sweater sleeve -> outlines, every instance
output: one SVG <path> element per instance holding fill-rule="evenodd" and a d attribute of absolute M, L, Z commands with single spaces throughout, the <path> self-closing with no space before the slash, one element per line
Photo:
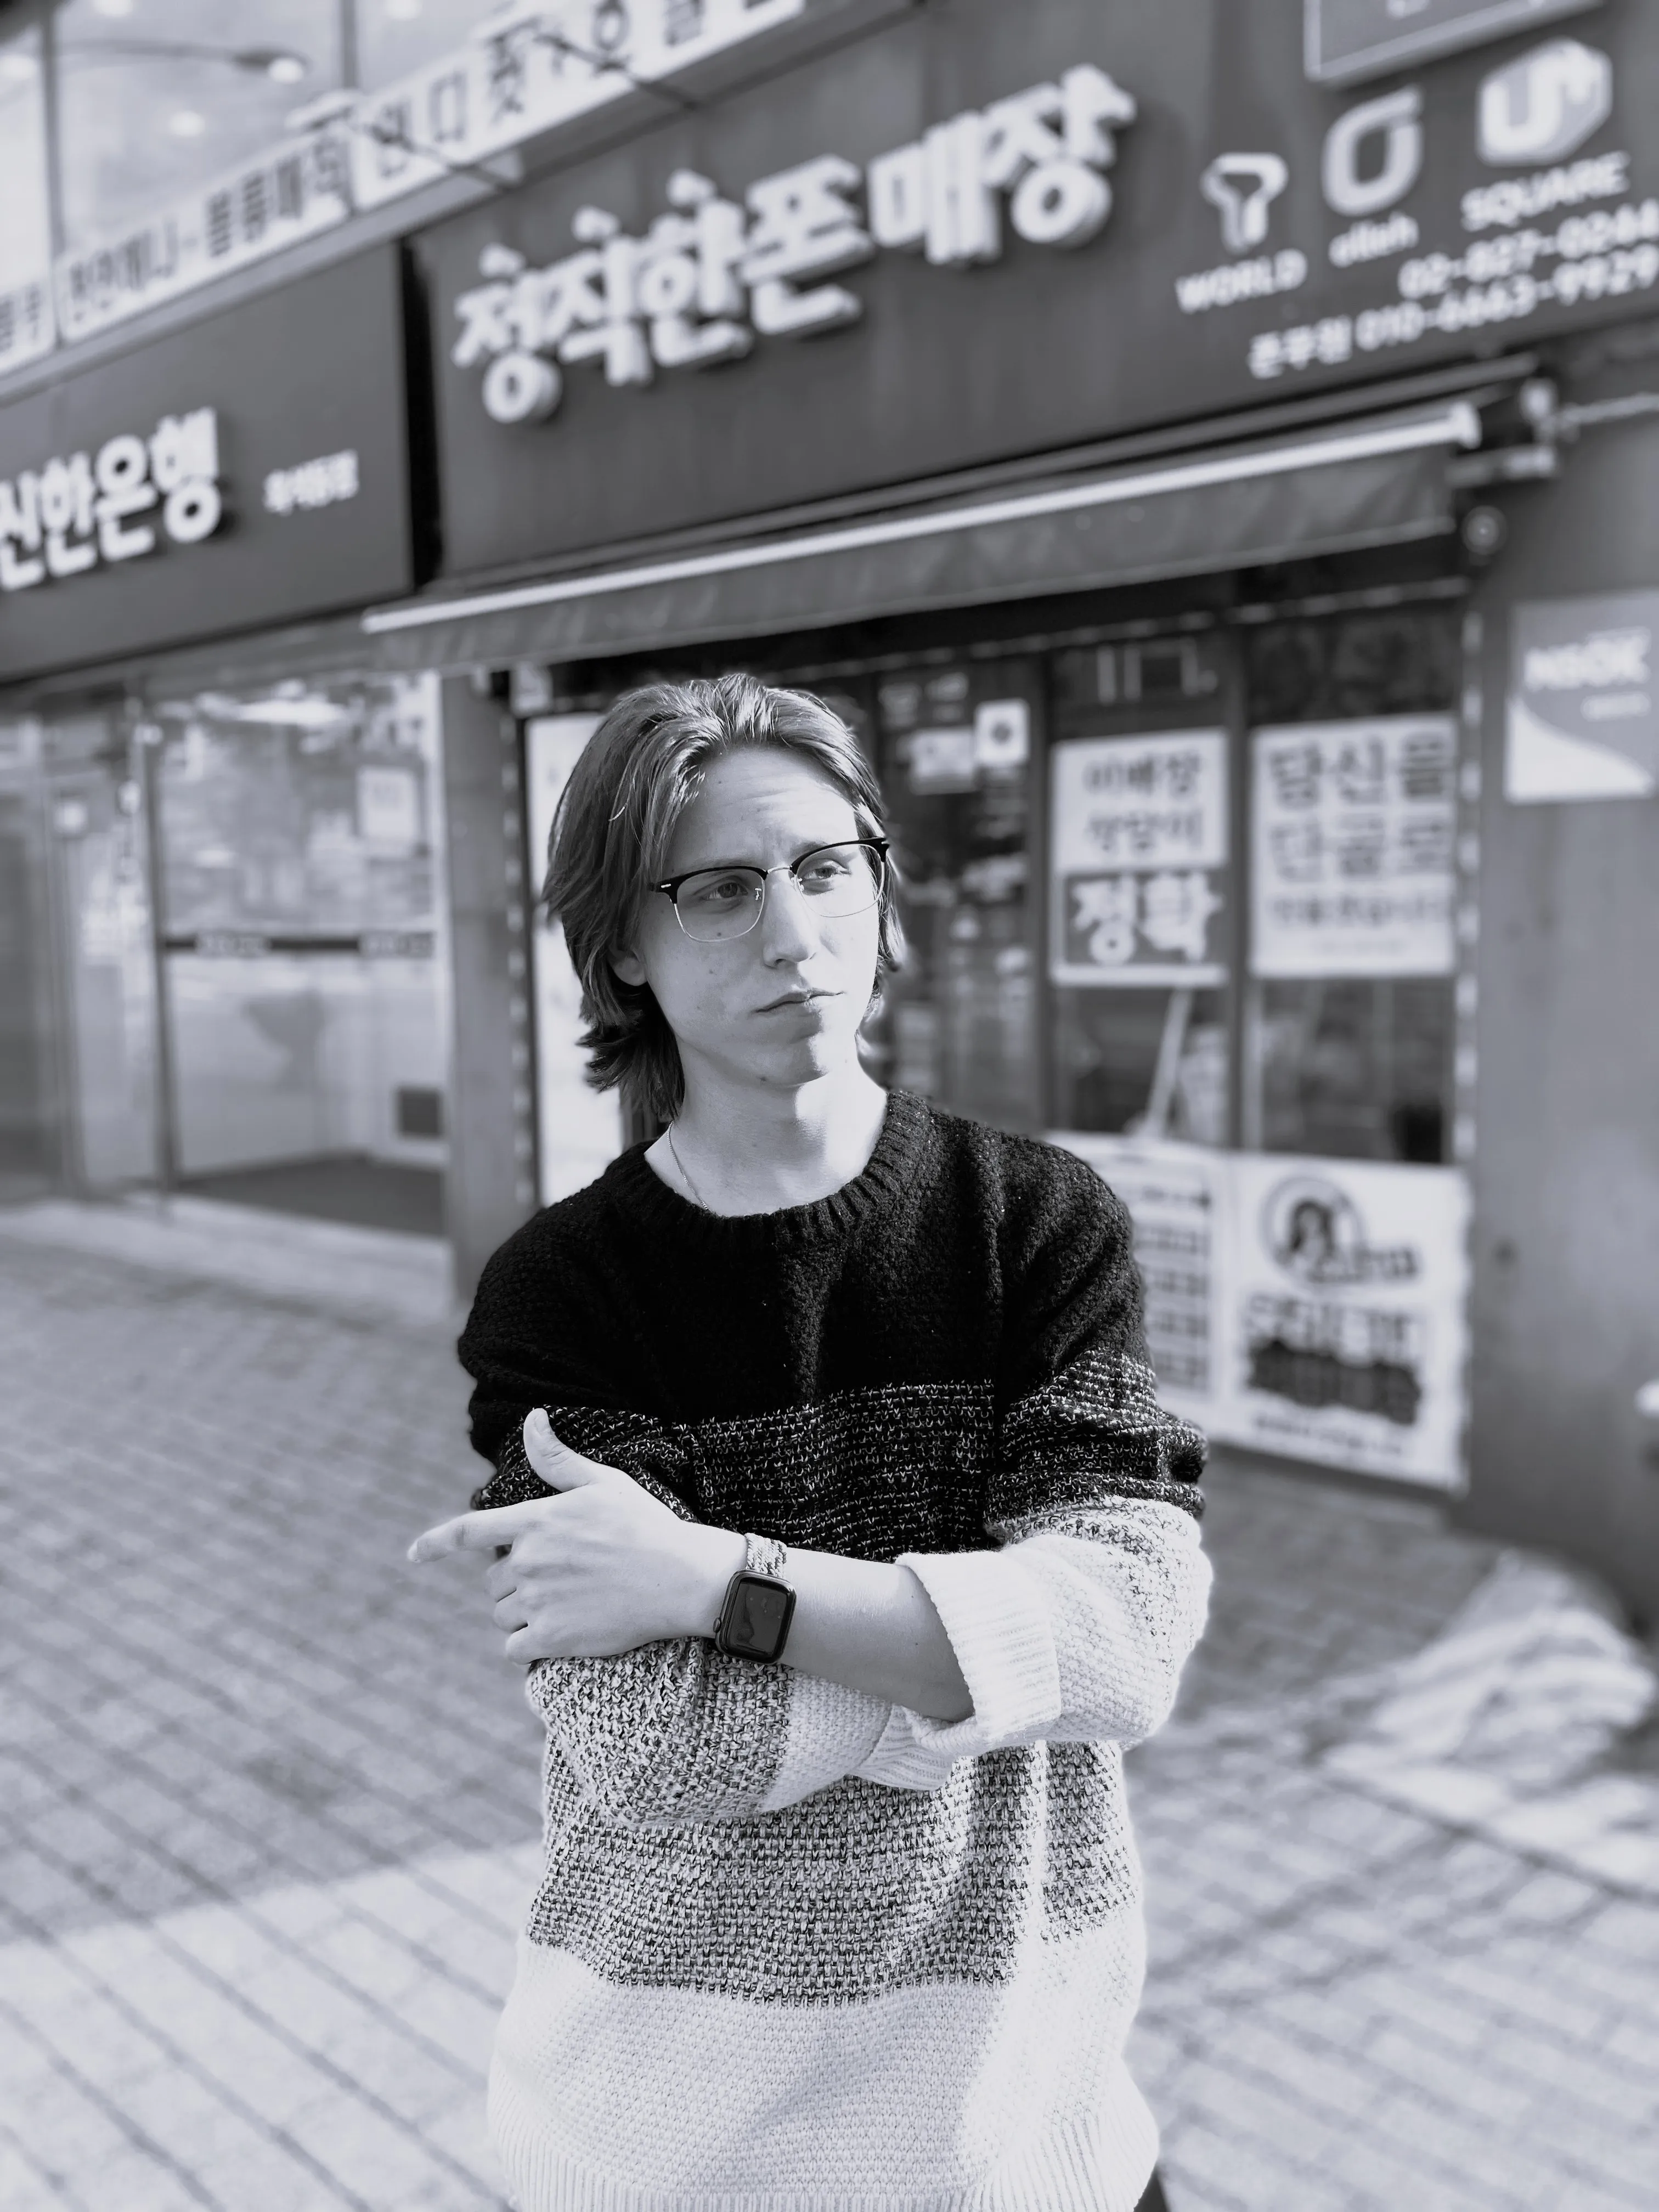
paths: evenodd
<path fill-rule="evenodd" d="M 539 1661 L 530 1669 L 526 1694 L 585 1800 L 611 1824 L 628 1828 L 665 1828 L 744 1820 L 780 1809 L 855 1772 L 874 1750 L 891 1717 L 888 1703 L 781 1667 L 769 1667 L 721 1654 L 703 1638 L 681 1638 L 647 1644 L 611 1657 Z M 682 1493 L 690 1485 L 685 1439 L 641 1416 L 554 1404 L 547 1408 L 556 1431 L 573 1448 L 622 1469 L 683 1519 L 696 1518 Z M 504 1440 L 496 1476 L 473 1496 L 474 1507 L 485 1509 L 551 1493 L 530 1466 L 516 1429 Z"/>
<path fill-rule="evenodd" d="M 1141 1326 L 1141 1296 L 1125 1209 L 1083 1164 L 1051 1153 L 1052 1169 L 1033 1202 L 1010 1211 L 1005 1255 L 1005 1335 L 996 1454 L 986 1504 L 987 1534 L 995 1549 L 902 1556 L 938 1609 L 975 1705 L 967 1720 L 945 1724 L 896 1707 L 876 1750 L 859 1771 L 866 1779 L 912 1789 L 936 1788 L 955 1760 L 1041 1740 L 1137 1741 L 1153 1731 L 1170 1711 L 1183 1662 L 1204 1626 L 1210 1575 L 1197 1535 L 1203 1438 L 1159 1407 Z"/>

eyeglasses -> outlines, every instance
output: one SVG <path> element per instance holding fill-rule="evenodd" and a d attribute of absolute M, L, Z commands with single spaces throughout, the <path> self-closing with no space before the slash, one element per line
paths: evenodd
<path fill-rule="evenodd" d="M 650 886 L 670 899 L 684 933 L 699 942 L 720 942 L 742 937 L 755 929 L 764 909 L 769 878 L 787 872 L 814 915 L 825 921 L 848 918 L 876 905 L 886 880 L 888 840 L 860 839 L 823 846 L 769 870 L 742 864 L 693 871 Z"/>

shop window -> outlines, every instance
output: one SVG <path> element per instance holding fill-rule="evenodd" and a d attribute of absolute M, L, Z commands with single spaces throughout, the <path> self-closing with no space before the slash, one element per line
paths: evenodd
<path fill-rule="evenodd" d="M 1253 1149 L 1433 1165 L 1449 1158 L 1453 1018 L 1455 867 L 1459 646 L 1455 617 L 1437 611 L 1405 611 L 1267 626 L 1247 635 L 1245 655 L 1249 714 L 1250 986 L 1246 1002 L 1245 1143 Z"/>
<path fill-rule="evenodd" d="M 0 33 L 0 372 L 45 349 L 51 252 L 43 89 L 39 33 L 33 24 Z"/>
<path fill-rule="evenodd" d="M 1228 1141 L 1230 1085 L 1226 990 L 1234 927 L 1235 872 L 1231 849 L 1232 741 L 1223 711 L 1225 647 L 1213 635 L 1190 631 L 1063 650 L 1051 662 L 1056 726 L 1048 763 L 1048 957 L 1053 1008 L 1049 1049 L 1050 1121 L 1068 1133 L 1173 1137 L 1212 1146 Z"/>
<path fill-rule="evenodd" d="M 284 138 L 288 116 L 301 104 L 340 83 L 338 0 L 240 0 L 234 9 L 196 0 L 62 0 L 56 27 L 60 173 L 67 247 L 72 250 L 120 234 L 135 219 L 185 195 Z"/>
<path fill-rule="evenodd" d="M 908 949 L 903 969 L 890 982 L 883 1014 L 872 1027 L 872 1043 L 884 1079 L 998 1125 L 1031 1129 L 1042 1123 L 1030 872 L 1031 780 L 1040 695 L 1034 663 L 980 663 L 933 666 L 882 677 L 877 687 L 878 757 L 902 884 L 901 908 Z"/>

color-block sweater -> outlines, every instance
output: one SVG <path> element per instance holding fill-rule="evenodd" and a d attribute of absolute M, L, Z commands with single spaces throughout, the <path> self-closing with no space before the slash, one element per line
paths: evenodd
<path fill-rule="evenodd" d="M 545 1863 L 491 2065 L 491 2133 L 522 2212 L 1131 2212 L 1155 2162 L 1157 2131 L 1121 2057 L 1144 1972 L 1139 1876 L 1125 1802 L 1120 1751 L 1160 1724 L 1203 1620 L 1209 1575 L 1196 1531 L 1202 1439 L 1158 1407 L 1125 1210 L 1089 1168 L 1055 1147 L 981 1127 L 897 1092 L 866 1170 L 827 1200 L 762 1216 L 718 1218 L 680 1198 L 633 1149 L 585 1190 L 536 1216 L 493 1257 L 462 1340 L 477 1448 L 497 1464 L 479 1503 L 541 1494 L 518 1437 L 524 1413 L 541 1404 L 567 1443 L 624 1470 L 680 1513 L 725 1528 L 913 1569 L 937 1606 L 974 1702 L 969 1718 L 945 1723 L 789 1669 L 723 1656 L 701 1638 L 659 1643 L 615 1658 L 537 1663 L 526 1686 L 545 1727 Z"/>

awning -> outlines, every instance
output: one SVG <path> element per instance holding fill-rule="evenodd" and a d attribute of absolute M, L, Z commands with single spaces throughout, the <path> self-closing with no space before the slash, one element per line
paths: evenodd
<path fill-rule="evenodd" d="M 454 593 L 369 611 L 362 620 L 382 663 L 451 667 L 532 659 L 551 662 L 831 625 L 880 617 L 1213 572 L 1433 536 L 1453 526 L 1443 454 L 1480 443 L 1479 411 L 1462 399 L 1347 423 L 1337 429 L 1229 447 L 1192 458 L 1035 485 L 1011 494 L 724 545 L 463 595 Z"/>

